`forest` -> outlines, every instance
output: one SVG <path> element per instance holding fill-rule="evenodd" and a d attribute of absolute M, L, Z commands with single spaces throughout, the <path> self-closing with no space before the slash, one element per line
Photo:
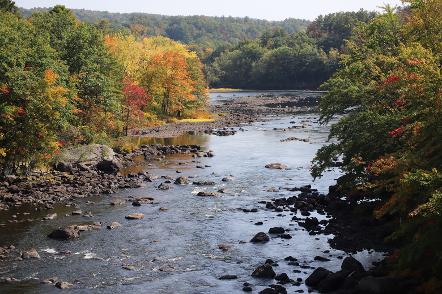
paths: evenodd
<path fill-rule="evenodd" d="M 0 149 L 2 173 L 32 168 L 50 159 L 63 147 L 94 142 L 108 142 L 112 138 L 127 134 L 128 129 L 167 119 L 188 117 L 198 110 L 204 111 L 206 106 L 207 88 L 202 65 L 197 56 L 183 45 L 165 37 L 136 38 L 126 34 L 107 35 L 94 25 L 80 22 L 71 11 L 59 5 L 46 12 L 37 12 L 27 19 L 20 16 L 14 5 L 0 11 L 0 98 Z"/>
<path fill-rule="evenodd" d="M 208 54 L 210 50 L 220 46 L 236 44 L 242 41 L 256 38 L 264 31 L 280 28 L 289 33 L 303 31 L 310 22 L 306 20 L 296 19 L 289 19 L 282 21 L 269 21 L 249 18 L 227 17 L 191 16 L 169 16 L 141 13 L 113 13 L 98 11 L 72 9 L 72 13 L 81 21 L 97 25 L 104 30 L 111 31 L 121 31 L 127 33 L 132 33 L 138 37 L 163 36 L 173 39 L 192 46 L 193 50 L 198 50 L 203 54 Z M 35 8 L 36 9 L 20 9 L 21 14 L 25 17 L 29 17 L 32 13 L 48 10 Z M 205 49 L 209 51 L 205 53 Z"/>
<path fill-rule="evenodd" d="M 306 31 L 289 33 L 280 28 L 264 32 L 256 39 L 242 42 L 229 48 L 221 48 L 211 54 L 206 60 L 208 82 L 213 87 L 251 89 L 316 89 L 331 76 L 338 66 L 338 59 L 339 53 L 343 48 L 344 42 L 350 35 L 353 28 L 362 23 L 366 23 L 375 17 L 376 13 L 362 10 L 356 12 L 343 12 L 320 16 L 307 26 Z"/>

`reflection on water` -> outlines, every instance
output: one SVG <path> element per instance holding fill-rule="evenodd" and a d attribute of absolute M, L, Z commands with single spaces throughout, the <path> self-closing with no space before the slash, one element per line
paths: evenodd
<path fill-rule="evenodd" d="M 184 134 L 176 137 L 166 138 L 155 138 L 139 136 L 131 138 L 131 143 L 135 144 L 136 146 L 157 144 L 162 145 L 196 145 L 205 146 L 208 141 L 210 137 L 209 135 L 196 135 Z"/>

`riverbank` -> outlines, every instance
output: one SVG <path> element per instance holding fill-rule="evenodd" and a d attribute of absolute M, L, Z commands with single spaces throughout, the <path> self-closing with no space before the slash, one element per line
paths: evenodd
<path fill-rule="evenodd" d="M 105 181 L 117 181 L 112 196 L 77 198 L 68 191 L 62 194 L 73 198 L 62 198 L 36 212 L 30 205 L 11 206 L 10 211 L 0 212 L 1 260 L 0 290 L 5 293 L 16 293 L 26 288 L 51 293 L 59 287 L 65 287 L 80 291 L 96 291 L 100 293 L 149 291 L 157 293 L 200 293 L 235 293 L 250 290 L 265 293 L 306 292 L 312 289 L 304 283 L 317 267 L 323 267 L 332 272 L 339 271 L 343 260 L 351 256 L 360 261 L 365 269 L 369 269 L 383 258 L 388 249 L 378 245 L 378 240 L 368 233 L 365 239 L 370 243 L 358 242 L 362 235 L 377 224 L 370 223 L 361 228 L 356 217 L 348 223 L 354 203 L 349 204 L 337 197 L 325 196 L 339 174 L 332 171 L 313 184 L 309 171 L 310 162 L 317 149 L 325 143 L 328 135 L 328 127 L 318 124 L 318 117 L 307 108 L 277 107 L 284 103 L 299 103 L 299 98 L 280 98 L 274 108 L 275 99 L 269 96 L 257 99 L 256 107 L 251 110 L 255 122 L 234 126 L 235 136 L 209 135 L 196 129 L 177 132 L 189 140 L 187 145 L 164 146 L 146 145 L 130 153 L 115 153 L 114 158 L 123 163 L 117 171 L 111 168 L 105 176 L 102 170 L 97 170 L 98 162 L 89 164 L 89 168 L 101 178 L 83 181 L 77 176 L 79 165 L 73 163 L 58 166 L 57 177 L 54 187 L 60 186 L 64 178 L 74 177 L 65 187 L 77 182 L 77 189 L 108 187 Z M 221 102 L 236 108 L 238 112 L 247 111 L 244 105 L 229 101 Z M 340 244 L 339 236 L 354 237 Z M 253 98 L 242 98 L 239 102 Z M 252 239 L 264 241 L 255 243 Z"/>
<path fill-rule="evenodd" d="M 0 210 L 17 207 L 23 204 L 31 204 L 36 206 L 40 209 L 51 209 L 55 203 L 65 202 L 69 204 L 69 200 L 103 194 L 112 194 L 121 189 L 142 187 L 144 182 L 149 182 L 149 176 L 143 173 L 126 175 L 123 167 L 130 167 L 140 155 L 144 156 L 144 160 L 154 161 L 168 154 L 187 153 L 199 154 L 201 146 L 169 146 L 145 145 L 136 147 L 135 151 L 118 153 L 108 147 L 97 145 L 100 150 L 84 150 L 81 155 L 76 154 L 74 159 L 63 160 L 51 170 L 43 172 L 34 172 L 27 176 L 9 176 L 0 182 Z M 186 133 L 191 134 L 203 133 L 224 136 L 233 135 L 243 126 L 265 118 L 271 115 L 292 114 L 313 111 L 318 104 L 318 93 L 303 92 L 299 95 L 276 96 L 270 95 L 238 97 L 232 100 L 226 100 L 212 106 L 212 111 L 216 117 L 214 121 L 195 123 L 172 123 L 161 126 L 147 128 L 133 131 L 132 135 L 155 138 L 172 138 Z M 109 152 L 109 157 L 100 155 Z M 72 148 L 78 153 L 80 148 Z M 96 148 L 92 144 L 91 149 Z"/>

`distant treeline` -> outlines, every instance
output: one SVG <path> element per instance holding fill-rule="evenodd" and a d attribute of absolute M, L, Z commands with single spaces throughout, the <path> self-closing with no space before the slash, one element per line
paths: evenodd
<path fill-rule="evenodd" d="M 298 19 L 289 19 L 282 21 L 271 21 L 248 18 L 230 17 L 188 16 L 167 16 L 154 14 L 140 13 L 112 13 L 100 11 L 80 10 L 72 9 L 73 13 L 80 21 L 98 25 L 103 29 L 112 30 L 127 31 L 142 37 L 157 36 L 161 35 L 186 44 L 191 45 L 196 49 L 209 48 L 215 48 L 222 45 L 235 45 L 242 41 L 257 38 L 264 31 L 275 29 L 281 29 L 288 33 L 304 31 L 310 22 L 306 20 Z M 40 11 L 46 11 L 49 9 L 43 8 L 38 8 L 34 9 L 20 9 L 21 13 L 24 17 L 28 17 L 33 13 Z"/>
<path fill-rule="evenodd" d="M 345 41 L 351 34 L 353 29 L 362 23 L 366 23 L 375 17 L 377 13 L 361 10 L 357 12 L 342 12 L 319 17 L 307 27 L 306 32 L 297 32 L 291 33 L 279 28 L 264 32 L 259 38 L 242 42 L 237 45 L 216 49 L 205 61 L 208 80 L 211 87 L 221 87 L 259 89 L 302 89 L 307 88 L 316 89 L 336 71 L 340 53 Z"/>

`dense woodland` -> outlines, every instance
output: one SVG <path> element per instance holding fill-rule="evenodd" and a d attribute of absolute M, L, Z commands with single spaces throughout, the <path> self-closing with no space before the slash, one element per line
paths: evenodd
<path fill-rule="evenodd" d="M 282 21 L 269 21 L 249 18 L 225 17 L 193 16 L 169 16 L 141 13 L 111 13 L 107 12 L 73 9 L 72 12 L 80 21 L 94 24 L 107 31 L 119 31 L 127 33 L 131 33 L 139 37 L 164 36 L 172 39 L 192 46 L 195 50 L 199 50 L 201 54 L 209 54 L 210 50 L 221 46 L 237 44 L 242 41 L 257 38 L 264 31 L 280 28 L 289 33 L 305 30 L 310 21 L 295 19 L 289 19 Z M 21 12 L 24 17 L 29 17 L 33 12 L 44 11 L 48 9 L 21 9 Z M 208 53 L 203 51 L 208 49 Z"/>
<path fill-rule="evenodd" d="M 442 50 L 442 2 L 438 0 L 406 1 L 407 7 L 399 12 L 387 7 L 385 12 L 366 24 L 362 24 L 355 28 L 340 57 L 339 70 L 321 87 L 329 92 L 321 99 L 321 112 L 323 121 L 327 122 L 337 115 L 346 114 L 332 127 L 330 137 L 336 142 L 320 149 L 314 162 L 313 175 L 320 176 L 323 171 L 339 164 L 346 175 L 339 182 L 354 194 L 364 196 L 371 200 L 381 199 L 381 204 L 372 212 L 380 222 L 390 221 L 397 224 L 397 231 L 385 240 L 399 245 L 399 249 L 390 259 L 396 267 L 396 273 L 425 281 L 419 290 L 425 293 L 440 293 L 442 272 L 442 115 L 442 78 L 441 74 Z"/>
<path fill-rule="evenodd" d="M 345 40 L 350 36 L 352 29 L 361 23 L 365 23 L 372 19 L 376 14 L 362 10 L 358 12 L 347 12 L 335 13 L 319 17 L 308 26 L 306 31 L 289 33 L 280 28 L 263 32 L 259 38 L 242 42 L 238 45 L 219 49 L 211 54 L 206 60 L 208 81 L 212 87 L 223 87 L 257 89 L 315 89 L 328 79 L 337 68 L 339 52 L 342 48 Z"/>
<path fill-rule="evenodd" d="M 57 6 L 46 12 L 35 13 L 29 19 L 21 18 L 14 5 L 6 5 L 11 1 L 3 1 L 0 17 L 0 161 L 3 172 L 16 171 L 18 167 L 31 168 L 41 162 L 46 162 L 58 152 L 63 146 L 95 142 L 106 142 L 127 132 L 130 128 L 173 118 L 190 116 L 196 111 L 205 109 L 207 93 L 202 64 L 196 55 L 181 44 L 164 37 L 138 38 L 122 34 L 108 35 L 94 25 L 81 22 L 66 8 Z"/>

